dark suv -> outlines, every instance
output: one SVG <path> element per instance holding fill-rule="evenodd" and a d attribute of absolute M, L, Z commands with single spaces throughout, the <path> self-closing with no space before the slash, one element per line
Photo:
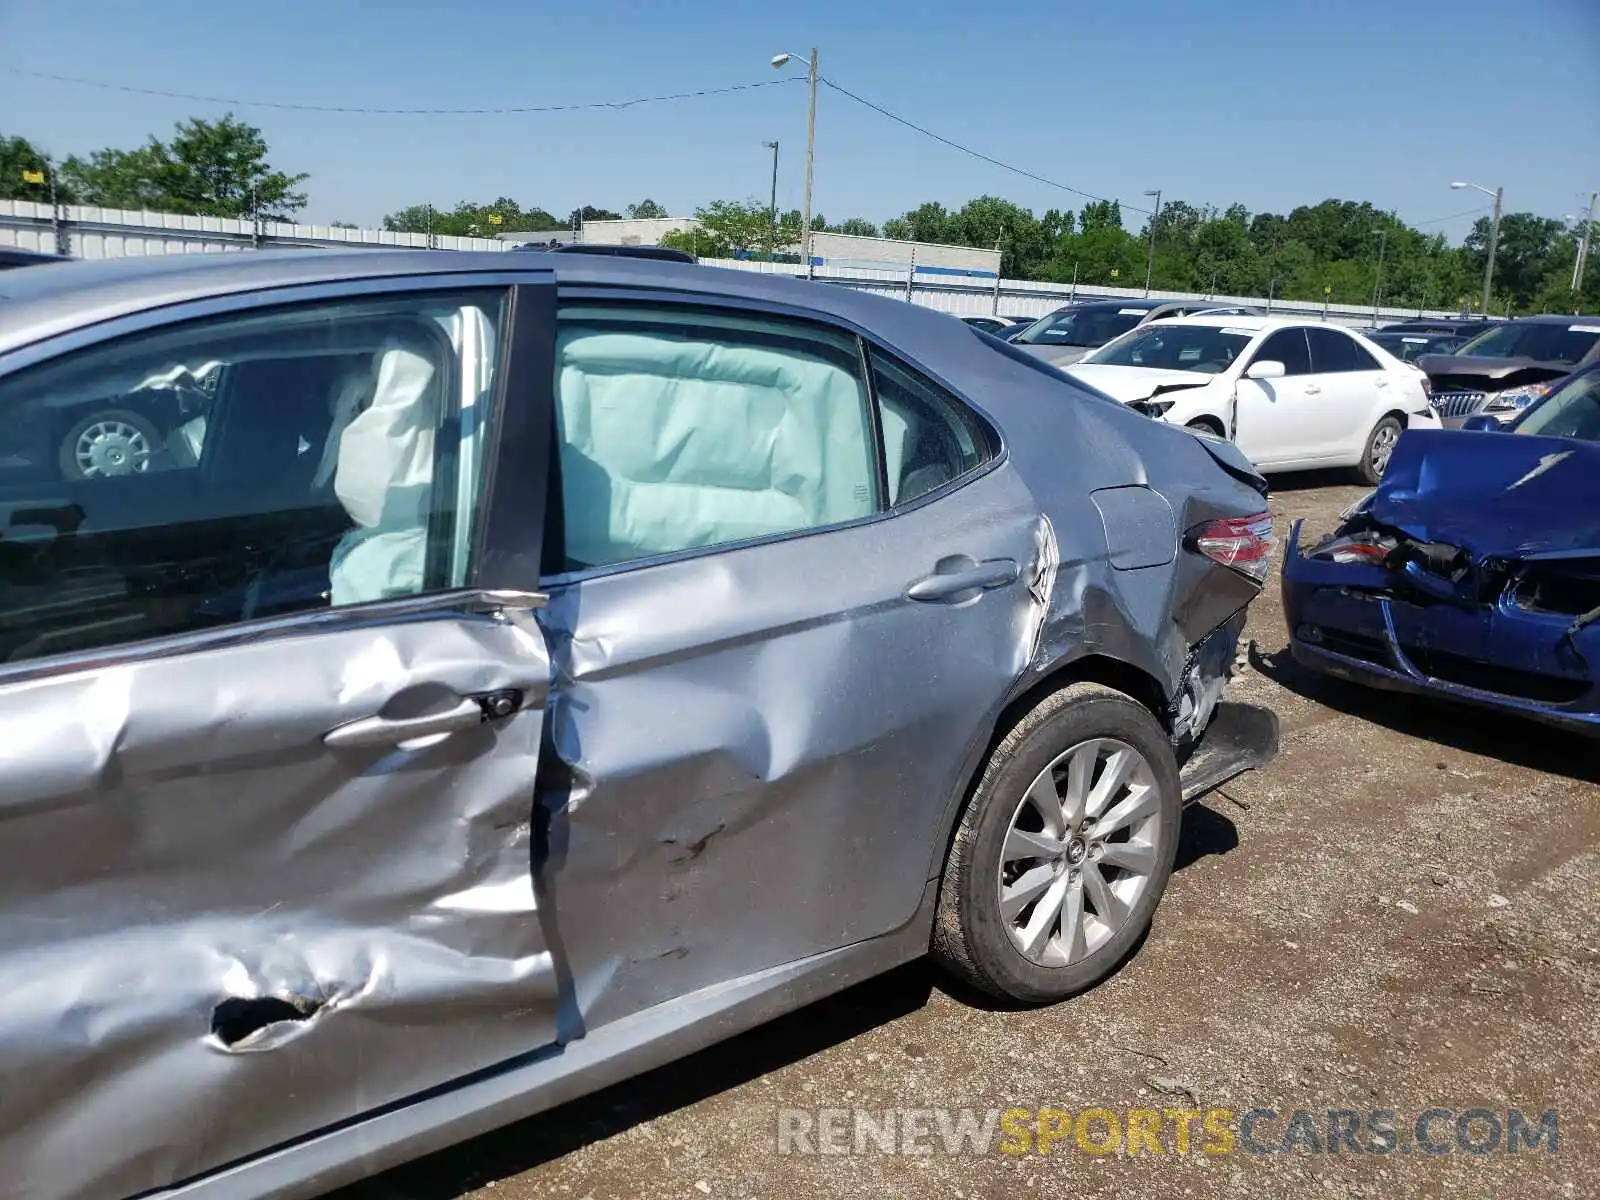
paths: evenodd
<path fill-rule="evenodd" d="M 1069 365 L 1122 334 L 1150 321 L 1204 313 L 1210 315 L 1259 315 L 1258 310 L 1242 305 L 1220 305 L 1213 301 L 1198 299 L 1176 301 L 1140 298 L 1136 299 L 1078 302 L 1058 309 L 1007 340 L 1055 366 Z"/>
<path fill-rule="evenodd" d="M 1600 360 L 1600 316 L 1542 315 L 1497 323 L 1449 354 L 1425 354 L 1414 361 L 1430 378 L 1434 404 L 1446 426 L 1457 427 L 1479 412 L 1506 424 L 1548 392 L 1551 383 Z"/>

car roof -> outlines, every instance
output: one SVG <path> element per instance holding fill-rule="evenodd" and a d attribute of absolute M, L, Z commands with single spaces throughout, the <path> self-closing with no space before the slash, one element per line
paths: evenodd
<path fill-rule="evenodd" d="M 360 251 L 279 250 L 167 256 L 64 264 L 45 271 L 0 271 L 0 361 L 13 351 L 102 323 L 189 302 L 287 288 L 438 276 L 442 287 L 471 286 L 475 274 L 488 286 L 519 278 L 618 292 L 633 289 L 661 289 L 685 300 L 762 305 L 846 323 L 871 333 L 915 364 L 1000 419 L 1015 404 L 1036 411 L 1042 394 L 1057 403 L 1055 392 L 1039 392 L 1044 380 L 1122 412 L 1123 406 L 973 326 L 961 326 L 939 310 L 855 289 L 796 277 L 630 257 L 384 249 Z M 951 327 L 963 328 L 964 336 L 951 338 Z"/>
<path fill-rule="evenodd" d="M 1197 326 L 1248 330 L 1254 333 L 1264 332 L 1291 326 L 1312 326 L 1325 325 L 1337 328 L 1346 328 L 1313 316 L 1297 317 L 1248 315 L 1194 315 L 1174 317 L 1152 324 L 1146 328 L 1163 328 L 1173 326 Z"/>
<path fill-rule="evenodd" d="M 626 256 L 381 249 L 377 250 L 273 250 L 68 262 L 46 271 L 17 270 L 0 273 L 0 354 L 94 324 L 186 302 L 286 287 L 425 276 L 544 275 L 564 284 L 652 287 L 800 307 L 867 325 L 889 338 L 909 337 L 917 329 L 931 330 L 932 338 L 948 328 L 948 315 L 900 300 L 798 278 Z"/>
<path fill-rule="evenodd" d="M 1495 324 L 1529 325 L 1542 324 L 1593 323 L 1600 321 L 1600 314 L 1538 314 L 1509 319 Z"/>

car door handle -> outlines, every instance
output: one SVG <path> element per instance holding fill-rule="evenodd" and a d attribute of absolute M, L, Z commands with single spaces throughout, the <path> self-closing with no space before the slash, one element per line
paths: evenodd
<path fill-rule="evenodd" d="M 1304 388 L 1305 393 L 1313 395 L 1318 394 L 1322 391 L 1319 385 L 1311 384 L 1307 384 Z"/>
<path fill-rule="evenodd" d="M 521 695 L 513 690 L 461 698 L 457 704 L 442 712 L 409 718 L 367 717 L 336 727 L 324 736 L 324 745 L 337 749 L 360 748 L 394 745 L 421 738 L 456 732 L 475 727 L 494 717 L 510 716 L 521 705 Z"/>
<path fill-rule="evenodd" d="M 1010 559 L 997 559 L 978 562 L 965 555 L 940 561 L 934 572 L 911 583 L 904 594 L 912 601 L 958 603 L 975 597 L 985 590 L 1006 586 L 1016 581 L 1020 573 L 1017 563 Z"/>

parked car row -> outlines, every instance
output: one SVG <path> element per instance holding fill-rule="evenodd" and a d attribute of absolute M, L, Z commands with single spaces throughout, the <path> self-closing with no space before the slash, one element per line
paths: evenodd
<path fill-rule="evenodd" d="M 205 396 L 180 457 L 171 430 L 157 425 L 146 457 L 80 473 L 46 455 L 0 477 L 0 953 L 0 1078 L 0 1151 L 14 1195 L 87 1199 L 283 1194 L 330 1187 L 633 1074 L 923 954 L 1006 1001 L 1050 1002 L 1100 981 L 1145 937 L 1173 866 L 1183 804 L 1276 751 L 1272 713 L 1224 699 L 1248 608 L 1263 587 L 1275 541 L 1262 478 L 1234 445 L 1151 420 L 1008 345 L 918 306 L 796 280 L 618 256 L 367 251 L 190 256 L 77 264 L 0 275 L 0 429 L 52 428 L 57 415 L 177 385 Z"/>

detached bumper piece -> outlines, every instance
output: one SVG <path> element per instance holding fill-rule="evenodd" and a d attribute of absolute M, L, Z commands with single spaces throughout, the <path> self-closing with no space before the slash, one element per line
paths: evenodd
<path fill-rule="evenodd" d="M 1217 703 L 1203 737 L 1180 770 L 1183 805 L 1192 804 L 1204 795 L 1246 771 L 1265 766 L 1276 757 L 1279 747 L 1279 723 L 1276 714 L 1262 706 L 1229 702 Z"/>
<path fill-rule="evenodd" d="M 1481 555 L 1388 531 L 1397 549 L 1366 561 L 1339 561 L 1300 550 L 1298 522 L 1290 533 L 1282 576 L 1283 601 L 1294 659 L 1311 670 L 1382 689 L 1439 697 L 1521 716 L 1600 737 L 1600 550 L 1567 550 L 1515 556 Z"/>

